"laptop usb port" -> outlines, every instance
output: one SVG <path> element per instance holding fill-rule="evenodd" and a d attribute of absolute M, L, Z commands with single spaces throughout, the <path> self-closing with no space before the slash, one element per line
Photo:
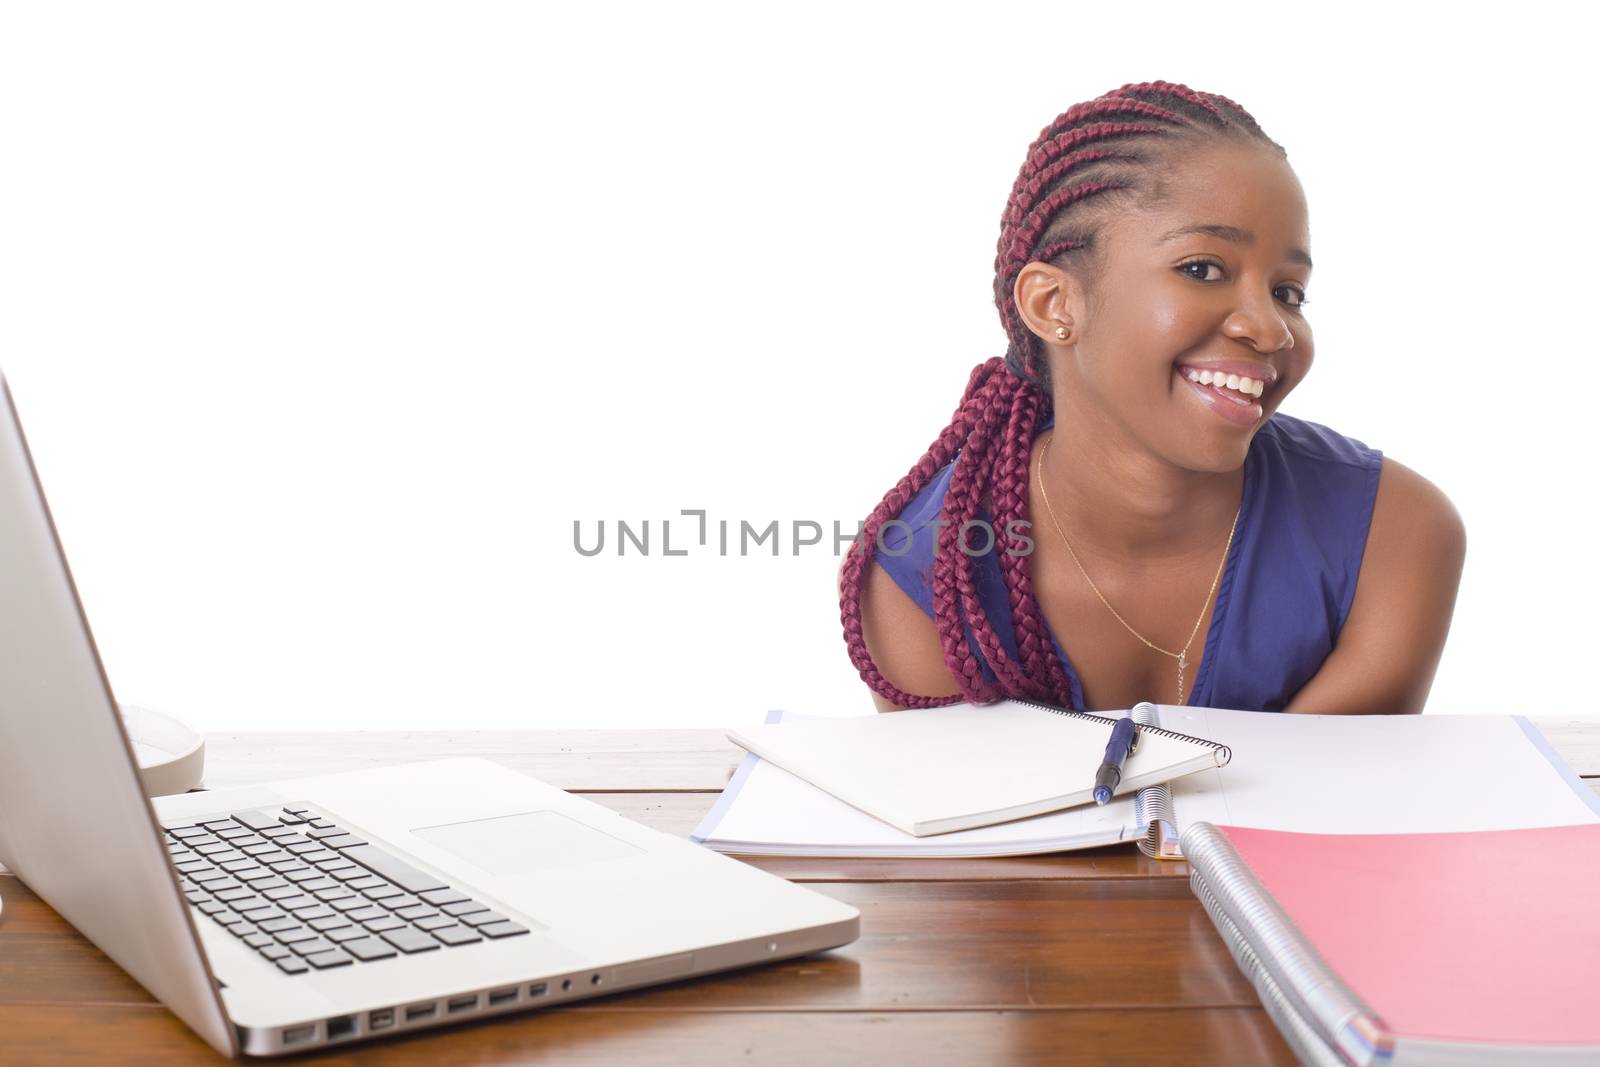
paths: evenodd
<path fill-rule="evenodd" d="M 330 1018 L 327 1022 L 327 1037 L 330 1041 L 354 1035 L 356 1031 L 356 1020 L 354 1016 L 345 1016 L 343 1017 Z"/>
<path fill-rule="evenodd" d="M 285 1029 L 282 1034 L 283 1045 L 287 1046 L 302 1043 L 311 1039 L 315 1033 L 315 1025 L 304 1025 Z"/>
<path fill-rule="evenodd" d="M 436 1011 L 436 1005 L 430 1003 L 410 1006 L 405 1010 L 405 1020 L 409 1022 L 432 1017 Z"/>
<path fill-rule="evenodd" d="M 448 1013 L 456 1013 L 473 1009 L 477 1006 L 478 999 L 476 994 L 451 998 L 448 1002 L 447 1009 Z"/>
<path fill-rule="evenodd" d="M 490 1006 L 496 1006 L 512 1002 L 516 1000 L 518 993 L 517 988 L 509 988 L 493 991 L 489 995 L 489 1002 Z"/>

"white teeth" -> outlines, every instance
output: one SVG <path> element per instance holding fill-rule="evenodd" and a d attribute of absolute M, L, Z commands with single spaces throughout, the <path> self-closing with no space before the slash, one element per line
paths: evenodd
<path fill-rule="evenodd" d="M 1237 375 L 1190 368 L 1186 373 L 1189 380 L 1202 384 L 1231 389 L 1252 396 L 1259 397 L 1264 393 L 1265 385 L 1263 381 Z"/>

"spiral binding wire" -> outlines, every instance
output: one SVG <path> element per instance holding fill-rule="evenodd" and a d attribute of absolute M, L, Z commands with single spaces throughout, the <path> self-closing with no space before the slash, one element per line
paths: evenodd
<path fill-rule="evenodd" d="M 1283 992 L 1217 900 L 1196 873 L 1191 872 L 1191 885 L 1241 970 L 1260 995 L 1264 1006 L 1299 1061 L 1321 1067 L 1348 1067 L 1346 1061 L 1322 1038 Z"/>
<path fill-rule="evenodd" d="M 1231 748 L 1222 743 L 1149 724 L 1137 719 L 1139 709 L 1150 707 L 1152 714 L 1155 706 L 1146 702 L 1142 702 L 1134 709 L 1136 721 L 1140 721 L 1140 731 L 1199 744 L 1217 750 L 1219 754 L 1217 765 L 1222 766 L 1231 761 Z M 1115 725 L 1116 719 L 1100 714 L 1063 709 L 1027 700 L 1013 700 L 1018 704 L 1048 711 L 1055 714 L 1103 723 L 1109 728 Z"/>
<path fill-rule="evenodd" d="M 1392 1059 L 1394 1043 L 1380 1017 L 1338 978 L 1300 933 L 1247 867 L 1222 832 L 1209 822 L 1199 821 L 1183 830 L 1182 851 L 1191 866 L 1191 886 L 1226 939 L 1232 952 L 1235 943 L 1249 951 L 1255 969 L 1240 964 L 1268 1002 L 1259 974 L 1265 976 L 1286 1007 L 1350 1064 L 1386 1064 Z M 1294 1024 L 1280 1022 L 1287 1037 Z M 1226 929 L 1216 918 L 1220 913 L 1227 921 Z"/>

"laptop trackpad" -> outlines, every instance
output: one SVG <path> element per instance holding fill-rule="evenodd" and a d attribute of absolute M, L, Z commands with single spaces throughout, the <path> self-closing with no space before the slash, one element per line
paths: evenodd
<path fill-rule="evenodd" d="M 415 829 L 411 833 L 492 874 L 509 877 L 642 854 L 644 850 L 554 811 L 539 811 Z"/>

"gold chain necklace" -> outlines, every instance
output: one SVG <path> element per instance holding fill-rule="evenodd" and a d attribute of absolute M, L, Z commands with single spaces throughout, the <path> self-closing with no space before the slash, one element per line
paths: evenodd
<path fill-rule="evenodd" d="M 1066 546 L 1073 561 L 1099 599 L 1126 629 L 1150 648 L 1178 660 L 1178 705 L 1184 704 L 1184 674 L 1187 664 L 1186 654 L 1204 618 L 1226 562 L 1243 503 L 1236 514 L 1223 555 L 1204 605 L 1186 644 L 1179 652 L 1174 653 L 1155 645 L 1136 631 L 1115 611 L 1090 578 L 1080 563 L 1049 502 L 1044 480 L 1044 457 L 1053 434 L 1053 428 L 1040 450 L 1036 468 L 1036 477 L 1044 504 L 1054 527 Z"/>

